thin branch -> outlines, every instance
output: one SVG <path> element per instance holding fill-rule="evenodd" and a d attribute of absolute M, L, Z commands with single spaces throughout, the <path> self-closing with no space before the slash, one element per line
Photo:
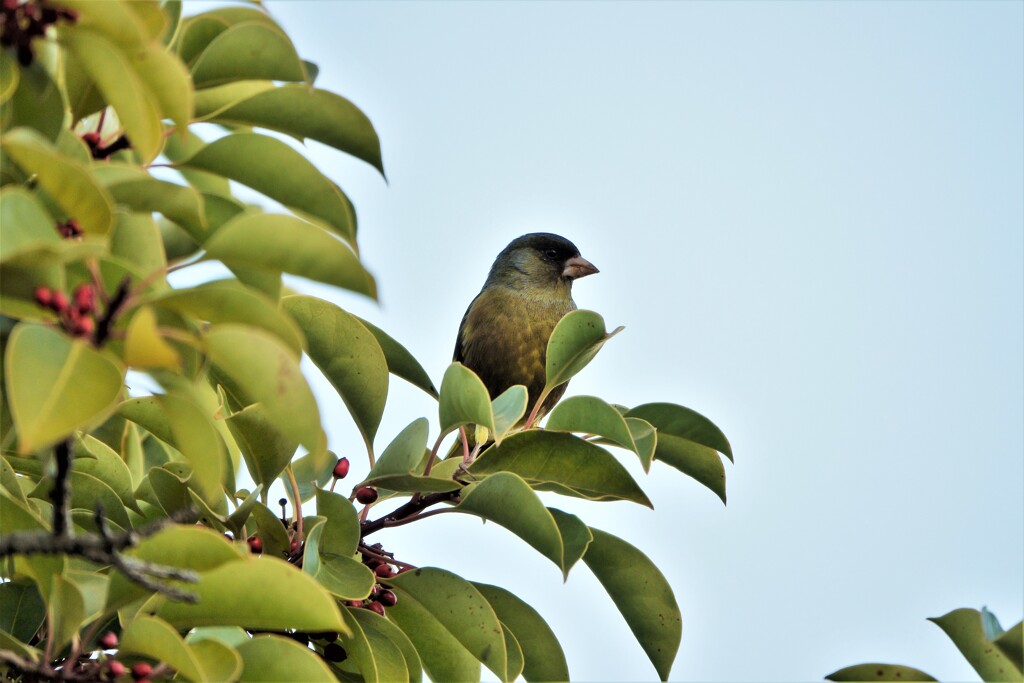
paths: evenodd
<path fill-rule="evenodd" d="M 129 293 L 130 281 L 130 277 L 126 276 L 121 281 L 106 308 L 103 316 L 98 319 L 93 339 L 94 346 L 102 346 L 110 335 L 111 328 L 120 310 L 126 301 Z"/>
<path fill-rule="evenodd" d="M 542 391 L 541 395 L 538 398 L 531 411 L 523 428 L 525 430 L 530 429 L 538 418 L 542 406 L 548 395 L 548 391 Z"/>
<path fill-rule="evenodd" d="M 424 469 L 423 476 L 429 476 L 432 467 L 445 434 L 442 433 L 436 440 Z"/>
<path fill-rule="evenodd" d="M 57 444 L 54 451 L 56 462 L 56 469 L 53 488 L 50 493 L 50 498 L 53 503 L 52 536 L 59 538 L 69 538 L 70 520 L 69 504 L 70 500 L 68 481 L 72 465 L 73 456 L 70 446 L 70 440 L 64 440 Z"/>
<path fill-rule="evenodd" d="M 420 513 L 420 514 L 395 520 L 386 520 L 382 523 L 384 528 L 388 528 L 400 526 L 439 514 L 456 512 L 455 508 L 442 508 Z"/>
<path fill-rule="evenodd" d="M 364 545 L 360 545 L 357 551 L 366 556 L 385 563 L 411 569 L 417 568 L 416 566 L 394 559 L 394 557 L 389 554 L 382 553 L 374 550 Z"/>
<path fill-rule="evenodd" d="M 431 493 L 410 501 L 384 516 L 375 520 L 363 522 L 361 526 L 361 537 L 365 537 L 383 528 L 394 525 L 389 523 L 408 518 L 437 503 L 453 501 L 459 497 L 460 491 L 455 489 L 454 491 Z"/>

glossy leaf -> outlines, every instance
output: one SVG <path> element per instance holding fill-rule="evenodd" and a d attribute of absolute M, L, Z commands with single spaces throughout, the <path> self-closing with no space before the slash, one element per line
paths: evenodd
<path fill-rule="evenodd" d="M 208 256 L 224 261 L 229 266 L 241 266 L 289 273 L 364 294 L 372 298 L 376 297 L 376 285 L 371 275 L 367 272 L 349 247 L 316 226 L 291 216 L 271 214 L 244 214 L 226 223 L 205 245 Z"/>
<path fill-rule="evenodd" d="M 113 225 L 113 206 L 110 197 L 81 164 L 60 154 L 35 132 L 20 127 L 9 132 L 0 139 L 4 154 L 10 156 L 26 173 L 35 174 L 39 184 L 57 203 L 67 215 L 75 218 L 86 233 L 106 234 Z"/>
<path fill-rule="evenodd" d="M 928 674 L 915 668 L 902 665 L 874 663 L 870 664 L 862 664 L 843 668 L 827 675 L 824 679 L 837 682 L 850 681 L 934 681 L 938 680 Z"/>
<path fill-rule="evenodd" d="M 497 523 L 518 536 L 565 571 L 562 539 L 557 525 L 548 510 L 525 481 L 516 475 L 508 472 L 499 472 L 487 477 L 482 481 L 467 486 L 461 493 L 461 500 L 456 509 Z"/>
<path fill-rule="evenodd" d="M 150 300 L 152 304 L 201 320 L 213 323 L 239 323 L 263 329 L 278 338 L 294 351 L 296 357 L 302 352 L 305 342 L 301 331 L 289 317 L 282 314 L 274 302 L 259 292 L 233 281 L 228 280 L 207 283 L 188 289 L 178 289 Z"/>
<path fill-rule="evenodd" d="M 669 584 L 655 564 L 634 546 L 610 534 L 591 527 L 593 538 L 583 559 L 610 596 L 654 666 L 661 680 L 667 680 L 681 640 L 682 622 L 678 606 Z"/>
<path fill-rule="evenodd" d="M 277 87 L 266 81 L 239 81 L 219 87 L 205 89 L 197 93 L 196 114 L 199 119 L 261 127 L 289 134 L 301 139 L 310 138 L 362 159 L 384 173 L 378 136 L 367 116 L 347 99 L 328 91 L 310 88 L 305 85 L 288 85 Z"/>
<path fill-rule="evenodd" d="M 237 650 L 243 661 L 243 670 L 239 679 L 242 683 L 251 682 L 282 683 L 286 682 L 303 683 L 331 682 L 336 680 L 323 660 L 310 650 L 290 638 L 273 635 L 259 635 L 238 646 Z"/>
<path fill-rule="evenodd" d="M 248 558 L 227 563 L 202 573 L 200 582 L 190 588 L 200 600 L 196 604 L 166 601 L 156 614 L 179 629 L 207 625 L 232 625 L 261 630 L 299 629 L 309 631 L 342 631 L 346 629 L 333 598 L 311 577 L 283 560 L 265 555 L 258 558 Z"/>
<path fill-rule="evenodd" d="M 646 420 L 656 427 L 661 433 L 665 433 L 697 443 L 720 452 L 733 461 L 731 445 L 722 431 L 707 418 L 688 408 L 670 403 L 650 403 L 633 408 L 626 413 L 627 417 L 636 417 Z"/>
<path fill-rule="evenodd" d="M 364 319 L 359 318 L 360 322 L 375 336 L 384 354 L 387 361 L 389 372 L 407 381 L 433 397 L 438 399 L 438 393 L 428 375 L 422 366 L 407 349 L 382 330 Z"/>
<path fill-rule="evenodd" d="M 928 619 L 940 627 L 953 642 L 967 660 L 984 681 L 998 681 L 1021 680 L 1024 676 L 1021 671 L 1001 649 L 993 646 L 992 642 L 986 637 L 983 626 L 982 613 L 977 610 L 966 608 L 959 608 L 940 617 Z"/>
<path fill-rule="evenodd" d="M 305 335 L 307 342 L 307 354 L 343 399 L 363 437 L 368 451 L 372 451 L 373 442 L 383 414 L 388 392 L 389 376 L 386 359 L 376 339 L 358 319 L 334 304 L 312 296 L 289 296 L 281 300 L 282 309 L 295 320 Z"/>
<path fill-rule="evenodd" d="M 566 382 L 590 362 L 606 341 L 623 329 L 621 326 L 610 333 L 606 332 L 604 320 L 600 315 L 592 311 L 576 310 L 564 316 L 555 327 L 548 342 L 546 357 L 546 390 L 550 390 Z"/>
<path fill-rule="evenodd" d="M 258 484 L 269 487 L 289 463 L 295 454 L 299 442 L 295 439 L 286 437 L 274 424 L 267 415 L 262 404 L 254 404 L 228 417 L 226 423 L 239 447 L 253 480 Z"/>
<path fill-rule="evenodd" d="M 262 402 L 268 418 L 282 434 L 297 441 L 311 451 L 324 450 L 326 441 L 320 422 L 320 416 L 315 399 L 291 351 L 276 338 L 257 328 L 231 324 L 213 326 L 204 337 L 206 349 L 212 361 L 241 388 L 250 402 Z"/>
<path fill-rule="evenodd" d="M 439 414 L 442 433 L 448 433 L 463 425 L 477 425 L 487 428 L 492 434 L 495 430 L 494 418 L 490 396 L 484 384 L 474 372 L 460 363 L 456 362 L 449 365 L 442 380 L 439 403 Z"/>
<path fill-rule="evenodd" d="M 67 436 L 74 430 L 89 425 L 99 425 L 113 410 L 122 387 L 123 371 L 109 356 L 95 349 L 87 341 L 70 339 L 53 328 L 22 324 L 15 328 L 8 341 L 5 356 L 6 392 L 19 441 L 19 453 L 29 453 L 54 443 Z"/>
<path fill-rule="evenodd" d="M 240 22 L 219 33 L 206 47 L 192 65 L 192 76 L 197 88 L 233 80 L 257 80 L 302 81 L 306 78 L 304 66 L 287 36 L 277 27 L 262 21 Z"/>
<path fill-rule="evenodd" d="M 628 500 L 651 507 L 650 501 L 623 466 L 606 450 L 569 434 L 534 429 L 516 433 L 506 438 L 501 445 L 487 449 L 470 467 L 471 472 L 481 475 L 505 471 L 516 473 L 535 489 L 598 500 Z"/>
<path fill-rule="evenodd" d="M 141 615 L 133 620 L 122 630 L 119 645 L 119 653 L 143 655 L 162 663 L 166 663 L 185 679 L 193 681 L 208 680 L 191 648 L 170 624 L 153 616 Z"/>
<path fill-rule="evenodd" d="M 523 678 L 528 681 L 570 681 L 569 674 L 563 650 L 555 635 L 537 611 L 510 592 L 500 587 L 479 583 L 473 583 L 474 587 L 484 596 L 495 611 L 499 619 L 515 636 L 524 657 Z"/>
<path fill-rule="evenodd" d="M 64 32 L 63 39 L 72 56 L 83 68 L 103 96 L 104 100 L 114 108 L 135 150 L 141 155 L 143 162 L 150 162 L 158 155 L 162 142 L 161 114 L 157 98 L 144 79 L 134 68 L 128 55 L 107 37 L 84 26 L 76 26 Z"/>
<path fill-rule="evenodd" d="M 394 618 L 405 603 L 415 604 L 425 610 L 468 651 L 499 677 L 503 677 L 506 670 L 506 655 L 503 631 L 495 613 L 483 596 L 469 583 L 454 574 L 438 568 L 421 568 L 397 575 L 386 582 L 398 593 L 399 601 L 390 611 Z M 428 656 L 415 635 L 399 620 L 399 624 L 416 646 L 432 679 L 449 680 L 431 669 L 438 656 L 450 656 L 447 650 Z"/>
<path fill-rule="evenodd" d="M 181 162 L 180 166 L 209 172 L 235 180 L 291 208 L 320 219 L 340 236 L 354 246 L 356 231 L 355 214 L 350 202 L 343 192 L 300 153 L 276 138 L 252 133 L 236 133 L 218 139 L 201 148 L 190 158 Z M 252 163 L 257 158 L 261 163 Z"/>

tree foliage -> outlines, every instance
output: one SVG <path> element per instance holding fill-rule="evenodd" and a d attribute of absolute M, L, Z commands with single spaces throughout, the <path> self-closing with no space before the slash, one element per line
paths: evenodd
<path fill-rule="evenodd" d="M 444 567 L 414 567 L 380 541 L 388 528 L 442 512 L 477 516 L 509 529 L 566 575 L 582 561 L 603 585 L 663 680 L 668 676 L 681 639 L 681 616 L 671 589 L 656 566 L 635 546 L 546 503 L 538 491 L 594 501 L 651 502 L 618 459 L 638 457 L 645 471 L 657 459 L 692 477 L 725 501 L 723 455 L 733 457 L 720 429 L 692 410 L 663 402 L 625 408 L 588 395 L 567 398 L 549 415 L 544 429 L 522 427 L 533 406 L 519 385 L 492 400 L 479 378 L 459 363 L 449 366 L 437 391 L 422 365 L 392 336 L 329 301 L 297 293 L 281 283 L 285 273 L 375 298 L 376 282 L 359 259 L 357 214 L 343 190 L 305 158 L 297 141 L 315 140 L 384 171 L 378 137 L 370 121 L 350 100 L 316 86 L 317 67 L 301 58 L 285 32 L 261 8 L 236 6 L 182 18 L 180 2 L 56 0 L 4 4 L 0 69 L 0 274 L 3 354 L 2 453 L 0 460 L 0 665 L 13 677 L 83 679 L 124 675 L 202 680 L 397 681 L 476 679 L 485 668 L 500 680 L 563 680 L 570 676 L 558 639 L 535 609 L 501 587 L 472 582 Z M 346 493 L 335 491 L 351 464 L 329 452 L 320 408 L 299 366 L 306 354 L 342 399 L 363 438 L 369 473 Z M 564 318 L 550 340 L 545 395 L 583 369 L 614 333 L 594 311 L 575 311 Z M 393 376 L 438 399 L 438 434 L 420 417 L 396 435 L 378 433 Z M 167 276 L 213 260 L 234 276 L 175 287 Z M 231 190 L 241 184 L 281 205 L 272 211 L 239 199 Z M 268 488 L 280 479 L 287 488 L 291 512 L 268 499 Z M 453 435 L 461 445 L 450 459 L 437 457 L 443 441 Z"/>

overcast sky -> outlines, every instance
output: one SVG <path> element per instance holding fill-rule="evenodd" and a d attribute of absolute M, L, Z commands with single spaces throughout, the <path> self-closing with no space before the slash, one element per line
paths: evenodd
<path fill-rule="evenodd" d="M 618 404 L 675 401 L 712 418 L 731 439 L 737 464 L 727 466 L 729 504 L 671 468 L 656 463 L 649 477 L 621 454 L 656 506 L 653 511 L 626 503 L 553 502 L 642 548 L 667 574 L 681 607 L 685 629 L 672 680 L 813 680 L 845 665 L 874 660 L 914 665 L 946 680 L 978 680 L 942 632 L 926 619 L 962 606 L 991 608 L 1007 627 L 1024 617 L 1024 366 L 1023 6 L 1021 2 L 446 3 L 268 2 L 304 57 L 320 65 L 318 85 L 350 97 L 371 117 L 381 137 L 388 185 L 368 166 L 311 143 L 313 159 L 346 190 L 358 209 L 363 257 L 379 280 L 380 307 L 325 287 L 299 285 L 374 321 L 408 346 L 438 382 L 451 357 L 458 322 L 500 248 L 522 232 L 551 231 L 569 237 L 602 272 L 575 284 L 575 301 L 626 328 L 570 386 L 568 394 L 593 394 Z M 469 579 L 506 586 L 536 606 L 562 640 L 573 678 L 586 681 L 653 680 L 656 674 L 601 587 L 581 564 L 563 586 L 556 567 L 501 528 L 447 514 L 381 534 L 380 540 L 403 561 L 451 568 Z M 395 379 L 377 450 L 418 415 L 436 418 L 436 403 Z M 359 438 L 337 400 L 320 384 L 332 449 L 354 458 L 353 477 L 365 474 Z"/>

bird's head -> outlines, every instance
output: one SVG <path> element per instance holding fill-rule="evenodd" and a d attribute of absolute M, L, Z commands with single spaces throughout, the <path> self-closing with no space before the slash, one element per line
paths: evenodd
<path fill-rule="evenodd" d="M 576 279 L 599 272 L 595 266 L 582 257 L 574 244 L 561 236 L 549 233 L 530 233 L 513 240 L 497 257 L 488 276 L 488 284 L 502 284 L 514 287 L 570 285 Z"/>

